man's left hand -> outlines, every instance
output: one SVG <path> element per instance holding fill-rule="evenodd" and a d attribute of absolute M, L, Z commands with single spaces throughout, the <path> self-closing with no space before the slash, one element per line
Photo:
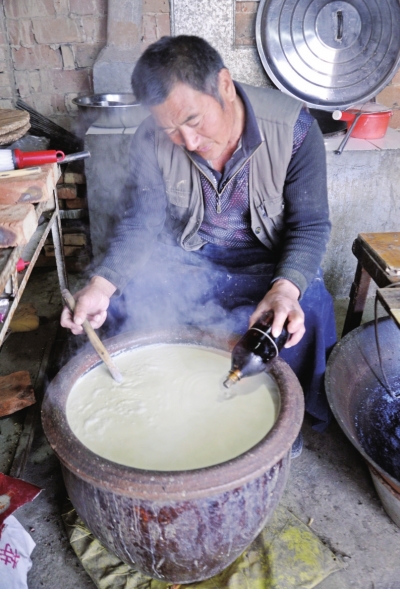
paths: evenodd
<path fill-rule="evenodd" d="M 272 335 L 277 338 L 281 332 L 286 320 L 288 320 L 287 329 L 291 336 L 284 347 L 289 348 L 297 344 L 305 334 L 304 313 L 298 301 L 300 294 L 299 289 L 291 282 L 285 279 L 278 279 L 273 285 L 258 305 L 255 311 L 250 318 L 250 327 L 265 312 L 272 309 L 274 312 L 274 318 L 272 326 Z"/>

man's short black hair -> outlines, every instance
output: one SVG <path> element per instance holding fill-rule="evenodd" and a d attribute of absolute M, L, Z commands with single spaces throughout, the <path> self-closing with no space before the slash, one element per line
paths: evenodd
<path fill-rule="evenodd" d="M 212 96 L 221 103 L 221 99 L 218 90 L 218 73 L 225 67 L 222 59 L 218 52 L 205 40 L 196 36 L 181 35 L 176 37 L 165 36 L 148 47 L 140 57 L 134 69 L 131 80 L 133 91 L 139 103 L 151 106 L 161 104 L 167 99 L 175 84 L 179 82 L 186 84 L 196 90 Z"/>

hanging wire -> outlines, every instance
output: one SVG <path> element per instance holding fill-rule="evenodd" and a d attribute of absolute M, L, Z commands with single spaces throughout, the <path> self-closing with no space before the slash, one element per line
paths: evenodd
<path fill-rule="evenodd" d="M 376 293 L 375 297 L 374 312 L 374 320 L 375 336 L 377 349 L 380 368 L 383 378 L 385 388 L 390 395 L 394 399 L 398 399 L 400 396 L 400 392 L 397 394 L 394 392 L 388 381 L 383 365 L 378 330 L 378 315 L 377 311 L 378 307 L 378 297 Z M 384 288 L 400 288 L 400 283 L 393 283 Z"/>

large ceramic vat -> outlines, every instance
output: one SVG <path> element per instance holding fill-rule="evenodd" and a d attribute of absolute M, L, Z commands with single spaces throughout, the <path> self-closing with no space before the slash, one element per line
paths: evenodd
<path fill-rule="evenodd" d="M 60 460 L 68 494 L 79 515 L 101 543 L 126 563 L 133 564 L 148 576 L 176 583 L 189 583 L 205 579 L 220 572 L 240 555 L 264 527 L 281 497 L 288 477 L 290 462 L 290 449 L 300 429 L 304 413 L 303 393 L 296 377 L 287 364 L 280 359 L 272 362 L 271 373 L 280 388 L 281 406 L 277 421 L 270 432 L 252 449 L 234 459 L 216 466 L 191 471 L 167 472 L 146 471 L 120 465 L 100 457 L 89 450 L 75 437 L 66 420 L 66 402 L 73 384 L 79 377 L 98 363 L 97 355 L 89 350 L 76 356 L 60 371 L 47 390 L 42 407 L 42 418 L 44 430 L 51 446 Z M 108 340 L 105 345 L 112 354 L 155 343 L 187 343 L 228 350 L 232 347 L 234 342 L 219 340 L 197 330 L 183 331 L 177 333 L 164 333 L 148 336 L 124 334 Z"/>
<path fill-rule="evenodd" d="M 385 389 L 384 380 L 379 362 L 375 333 L 374 322 L 369 322 L 347 334 L 335 347 L 329 359 L 325 377 L 326 391 L 331 408 L 341 428 L 355 447 L 366 460 L 377 492 L 387 513 L 398 526 L 400 523 L 400 398 L 394 400 Z M 392 319 L 385 318 L 378 321 L 378 335 L 381 351 L 383 368 L 390 386 L 399 392 L 400 376 L 400 331 Z"/>

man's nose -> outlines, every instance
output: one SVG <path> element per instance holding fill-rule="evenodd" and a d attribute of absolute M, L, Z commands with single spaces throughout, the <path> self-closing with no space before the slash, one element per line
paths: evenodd
<path fill-rule="evenodd" d="M 181 138 L 187 150 L 192 151 L 196 151 L 199 145 L 199 136 L 195 130 L 189 127 L 180 129 Z"/>

